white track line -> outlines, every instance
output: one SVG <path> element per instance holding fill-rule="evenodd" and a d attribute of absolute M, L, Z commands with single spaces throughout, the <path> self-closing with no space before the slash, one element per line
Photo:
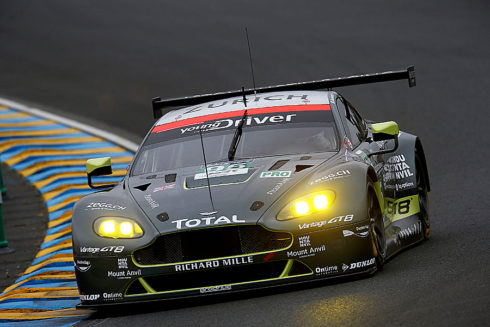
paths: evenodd
<path fill-rule="evenodd" d="M 137 151 L 139 145 L 133 142 L 112 133 L 81 123 L 71 119 L 67 118 L 51 113 L 42 110 L 37 108 L 29 107 L 20 103 L 0 97 L 0 105 L 6 106 L 15 109 L 29 113 L 33 115 L 39 116 L 43 118 L 52 120 L 71 127 L 76 128 L 94 135 L 105 139 L 111 141 L 124 148 L 133 152 Z"/>

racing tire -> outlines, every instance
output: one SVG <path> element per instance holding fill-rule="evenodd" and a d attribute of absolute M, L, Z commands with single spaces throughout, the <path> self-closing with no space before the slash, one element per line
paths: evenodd
<path fill-rule="evenodd" d="M 425 176 L 425 171 L 423 162 L 417 152 L 415 152 L 416 174 L 416 178 L 418 194 L 420 212 L 419 213 L 419 219 L 421 224 L 424 240 L 428 239 L 430 235 L 430 228 L 429 205 L 429 200 L 427 186 L 427 176 Z"/>
<path fill-rule="evenodd" d="M 370 229 L 370 233 L 373 251 L 373 255 L 375 259 L 376 265 L 378 271 L 382 270 L 386 256 L 386 240 L 384 230 L 383 216 L 374 188 L 373 183 L 369 181 L 368 186 L 368 191 L 367 195 L 368 199 L 368 209 L 367 207 Z"/>

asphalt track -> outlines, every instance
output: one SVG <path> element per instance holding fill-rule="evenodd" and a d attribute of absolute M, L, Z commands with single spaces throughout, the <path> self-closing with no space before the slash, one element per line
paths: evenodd
<path fill-rule="evenodd" d="M 79 120 L 108 128 L 134 140 L 140 139 L 152 123 L 150 98 L 157 95 L 170 97 L 252 86 L 244 28 L 249 28 L 257 85 L 265 85 L 403 68 L 411 64 L 416 66 L 418 85 L 411 90 L 402 82 L 339 89 L 365 117 L 378 121 L 396 120 L 402 129 L 419 135 L 424 143 L 432 185 L 431 199 L 432 235 L 429 241 L 402 253 L 389 262 L 383 271 L 371 278 L 272 290 L 233 297 L 131 308 L 98 315 L 81 323 L 87 325 L 128 326 L 137 324 L 156 325 L 262 325 L 306 326 L 411 325 L 488 325 L 490 296 L 488 271 L 490 254 L 488 235 L 490 223 L 488 212 L 489 114 L 485 114 L 489 99 L 490 53 L 490 3 L 483 1 L 394 1 L 305 2 L 285 1 L 193 1 L 165 3 L 154 1 L 88 1 L 0 2 L 0 95 L 32 102 Z"/>

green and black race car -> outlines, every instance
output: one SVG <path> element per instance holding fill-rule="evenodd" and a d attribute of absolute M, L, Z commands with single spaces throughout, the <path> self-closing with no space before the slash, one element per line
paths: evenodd
<path fill-rule="evenodd" d="M 414 71 L 412 66 L 406 70 L 354 76 L 165 100 L 153 99 L 154 114 L 165 108 L 179 108 L 167 111 L 154 125 L 145 138 L 123 180 L 116 185 L 93 185 L 93 177 L 111 173 L 110 157 L 87 160 L 89 185 L 104 189 L 79 200 L 73 209 L 73 245 L 77 279 L 81 300 L 80 308 L 132 302 L 199 296 L 213 293 L 238 291 L 350 275 L 373 273 L 382 267 L 385 260 L 403 249 L 428 237 L 430 225 L 428 211 L 429 178 L 422 143 L 418 137 L 400 130 L 395 122 L 374 123 L 364 120 L 352 105 L 337 92 L 317 90 L 341 86 L 408 78 L 410 86 L 416 85 Z"/>

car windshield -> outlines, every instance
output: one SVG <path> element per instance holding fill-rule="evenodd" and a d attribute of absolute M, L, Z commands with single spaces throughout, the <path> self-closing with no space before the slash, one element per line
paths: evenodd
<path fill-rule="evenodd" d="M 334 151 L 338 150 L 338 137 L 333 117 L 330 110 L 275 113 L 247 114 L 243 128 L 243 132 L 235 154 L 235 160 L 260 157 Z M 155 126 L 139 152 L 132 170 L 132 175 L 139 175 L 185 167 L 203 165 L 203 153 L 199 130 L 201 130 L 207 163 L 228 161 L 228 153 L 236 128 L 241 118 L 238 114 L 230 119 L 209 120 L 190 125 L 181 124 L 176 128 L 168 128 L 163 125 Z"/>

